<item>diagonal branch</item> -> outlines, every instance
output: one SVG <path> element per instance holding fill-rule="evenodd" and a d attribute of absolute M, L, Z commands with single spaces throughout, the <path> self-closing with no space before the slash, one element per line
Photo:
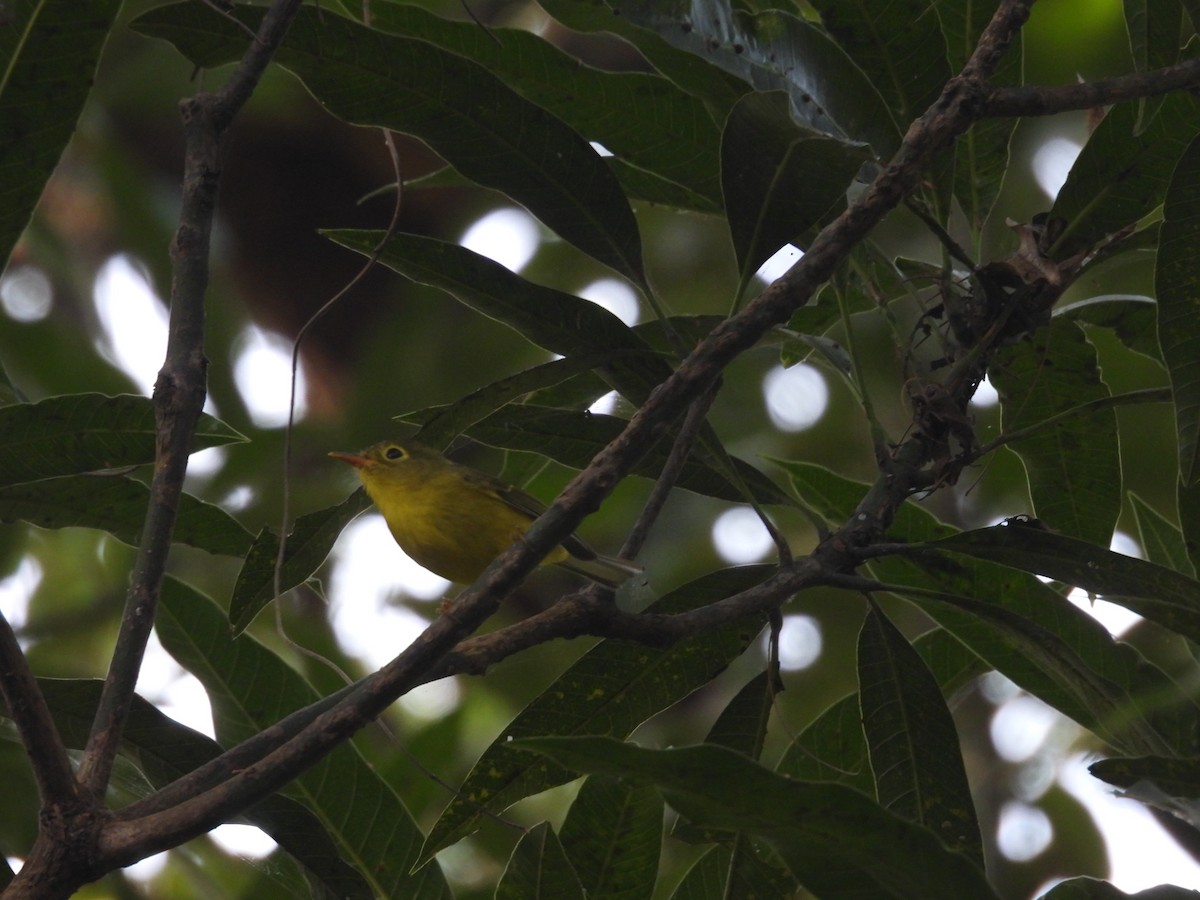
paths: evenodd
<path fill-rule="evenodd" d="M 170 248 L 174 266 L 166 358 L 154 389 L 157 442 L 150 501 L 113 657 L 78 775 L 82 789 L 99 799 L 108 784 L 146 646 L 153 624 L 195 426 L 206 396 L 206 360 L 204 355 L 205 297 L 208 281 L 209 244 L 219 182 L 223 135 L 252 92 L 300 6 L 300 0 L 276 0 L 264 18 L 256 37 L 227 84 L 216 94 L 200 94 L 182 104 L 186 143 L 185 167 L 179 227 Z"/>
<path fill-rule="evenodd" d="M 74 806 L 79 799 L 76 781 L 62 740 L 55 725 L 49 709 L 9 622 L 0 614 L 0 693 L 18 730 L 36 782 L 42 807 Z"/>

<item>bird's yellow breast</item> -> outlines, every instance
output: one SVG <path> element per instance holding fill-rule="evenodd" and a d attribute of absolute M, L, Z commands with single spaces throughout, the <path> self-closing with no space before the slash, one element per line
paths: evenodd
<path fill-rule="evenodd" d="M 425 466 L 417 459 L 380 472 L 365 469 L 360 472 L 366 490 L 382 514 L 395 540 L 408 555 L 422 566 L 451 581 L 469 584 L 532 523 L 530 516 L 510 506 L 491 489 L 466 478 L 458 466 Z M 559 546 L 541 564 L 558 563 L 567 557 L 567 552 Z"/>

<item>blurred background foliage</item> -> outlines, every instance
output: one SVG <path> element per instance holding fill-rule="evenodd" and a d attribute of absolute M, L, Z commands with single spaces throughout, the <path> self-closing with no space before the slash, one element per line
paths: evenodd
<path fill-rule="evenodd" d="M 230 134 L 214 241 L 208 339 L 210 411 L 250 439 L 198 457 L 187 490 L 230 511 L 252 533 L 280 521 L 287 352 L 297 330 L 360 269 L 362 258 L 322 237 L 321 228 L 385 228 L 393 203 L 391 163 L 379 130 L 350 126 L 324 111 L 292 76 L 273 67 Z M 161 360 L 161 301 L 139 299 L 145 286 L 159 298 L 170 294 L 168 247 L 176 223 L 182 151 L 177 101 L 223 76 L 194 69 L 169 45 L 120 26 L 112 31 L 78 128 L 0 282 L 0 354 L 11 391 L 29 400 L 82 391 L 147 394 L 154 369 L 134 371 L 129 341 Z M 409 431 L 393 417 L 453 399 L 551 357 L 515 332 L 378 265 L 311 329 L 302 348 L 302 411 L 292 432 L 291 507 L 295 515 L 339 503 L 353 487 L 351 475 L 325 456 Z M 1033 731 L 1032 749 L 1017 760 L 999 756 L 988 726 L 1018 694 L 997 678 L 961 691 L 955 707 L 990 856 L 990 874 L 1004 897 L 1026 897 L 1056 875 L 1106 873 L 1106 848 L 1091 814 L 1054 777 L 1065 760 L 1095 748 L 1095 738 L 1043 709 L 1014 727 Z M 41 676 L 103 677 L 117 626 L 132 549 L 99 531 L 66 528 L 52 532 L 17 522 L 0 526 L 0 596 Z M 387 719 L 392 735 L 368 728 L 355 743 L 428 828 L 450 797 L 430 774 L 455 785 L 504 726 L 591 642 L 544 645 L 507 660 L 488 673 L 395 705 Z M 710 419 L 731 451 L 784 481 L 768 458 L 804 460 L 863 481 L 876 471 L 860 406 L 840 378 L 817 359 L 809 360 L 829 396 L 820 418 L 800 429 L 772 418 L 766 388 L 781 366 L 778 346 L 749 351 L 729 369 Z M 866 604 L 845 593 L 810 589 L 789 604 L 775 752 L 832 702 L 855 689 L 855 644 Z M 643 205 L 636 207 L 650 281 L 672 313 L 724 315 L 739 281 L 724 220 Z M 1129 45 L 1118 0 L 1041 0 L 1024 32 L 1024 74 L 1029 83 L 1060 84 L 1130 71 Z M 80 896 L 287 896 L 295 887 L 270 856 L 246 865 L 236 845 L 203 837 L 172 853 L 168 864 L 108 876 Z M 1011 163 L 982 243 L 983 259 L 1004 257 L 1016 244 L 1005 218 L 1024 223 L 1044 210 L 1089 127 L 1085 113 L 1022 121 L 1013 137 Z M 754 523 L 735 525 L 751 549 L 733 552 L 714 539 L 714 524 L 732 505 L 677 490 L 641 556 L 657 595 L 724 565 L 768 558 Z M 943 520 L 966 529 L 1031 511 L 1020 462 L 1005 449 L 929 499 L 928 507 Z M 1127 488 L 1167 515 L 1173 508 L 1173 426 L 1167 406 L 1120 409 L 1121 461 Z M 397 228 L 454 242 L 486 216 L 513 206 L 498 193 L 464 184 L 406 188 Z M 639 742 L 665 747 L 701 741 L 724 704 L 763 666 L 761 644 L 716 679 L 634 733 Z M 491 27 L 531 28 L 597 68 L 620 70 L 640 65 L 626 45 L 549 25 L 535 3 L 471 1 L 471 12 Z M 292 591 L 280 604 L 289 635 L 357 676 L 370 668 L 338 641 L 321 588 L 339 578 L 337 552 L 314 584 Z M 908 420 L 892 325 L 870 311 L 855 318 L 870 370 L 863 373 L 885 425 L 898 433 Z M 491 821 L 439 859 L 460 898 L 488 896 L 518 833 Z M 520 273 L 532 281 L 575 293 L 612 273 L 529 219 L 536 242 Z M 571 472 L 461 441 L 452 455 L 483 469 L 528 477 L 529 490 L 549 501 Z M 1163 368 L 1093 328 L 1105 379 L 1115 392 L 1166 384 Z M 171 573 L 223 602 L 231 592 L 239 561 L 177 545 Z M 633 477 L 582 528 L 591 543 L 614 551 L 650 486 Z M 1153 257 L 1149 252 L 1089 276 L 1065 300 L 1103 293 L 1152 294 Z M 398 551 L 381 546 L 371 563 L 389 606 L 430 620 L 444 591 L 414 592 L 395 573 Z M 569 577 L 547 572 L 533 576 L 486 627 L 498 627 L 545 607 L 572 584 Z M 938 248 L 903 210 L 875 234 L 889 252 L 936 261 Z M 1181 642 L 1143 622 L 1123 636 L 1171 671 L 1195 670 Z M 15 743 L 0 740 L 0 777 L 9 809 L 33 807 L 28 770 Z M 326 693 L 342 683 L 328 669 L 283 645 L 266 613 L 250 629 Z M 559 821 L 577 783 L 525 800 L 509 813 L 518 822 Z M 440 169 L 439 159 L 417 139 L 395 136 L 404 178 L 413 181 Z M 34 818 L 0 816 L 0 849 L 10 856 L 31 842 Z M 779 523 L 799 553 L 815 540 L 802 516 L 783 510 Z M 975 405 L 977 431 L 984 442 L 1000 433 L 998 406 Z M 145 695 L 161 698 L 177 674 L 166 665 L 146 676 Z M 680 871 L 696 850 L 668 841 L 666 871 Z M 921 615 L 894 602 L 886 607 L 915 634 L 927 627 Z M 423 4 L 440 15 L 462 19 L 459 2 Z M 1006 854 L 994 846 L 1005 826 L 1021 832 Z M 127 23 L 154 4 L 127 1 L 120 16 Z M 396 625 L 395 652 L 413 636 Z M 378 632 L 369 615 L 350 627 Z M 1127 509 L 1119 528 L 1134 535 Z"/>

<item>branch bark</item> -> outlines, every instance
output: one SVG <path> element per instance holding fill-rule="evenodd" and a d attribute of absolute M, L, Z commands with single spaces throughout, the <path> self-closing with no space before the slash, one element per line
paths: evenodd
<path fill-rule="evenodd" d="M 103 803 L 156 612 L 194 430 L 206 396 L 205 321 L 204 299 L 208 281 L 209 244 L 218 188 L 223 135 L 256 86 L 300 6 L 300 0 L 278 0 L 271 7 L 249 49 L 225 86 L 216 95 L 202 94 L 182 103 L 186 148 L 180 222 L 170 250 L 174 266 L 166 358 L 155 386 L 156 458 L 150 489 L 151 497 L 112 660 L 79 771 L 69 790 L 63 783 L 62 743 L 34 752 L 44 802 L 38 839 L 24 865 L 3 894 L 7 898 L 69 896 L 77 887 L 113 868 L 96 853 L 99 833 L 111 817 Z M 26 719 L 26 729 L 36 728 L 40 739 L 51 738 L 34 705 Z"/>

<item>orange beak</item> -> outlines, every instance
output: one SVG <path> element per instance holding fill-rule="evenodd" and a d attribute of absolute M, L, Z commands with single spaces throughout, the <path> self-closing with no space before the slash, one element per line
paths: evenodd
<path fill-rule="evenodd" d="M 359 469 L 367 468 L 372 465 L 372 461 L 367 458 L 362 456 L 335 451 L 328 453 L 328 456 L 346 463 Z"/>

